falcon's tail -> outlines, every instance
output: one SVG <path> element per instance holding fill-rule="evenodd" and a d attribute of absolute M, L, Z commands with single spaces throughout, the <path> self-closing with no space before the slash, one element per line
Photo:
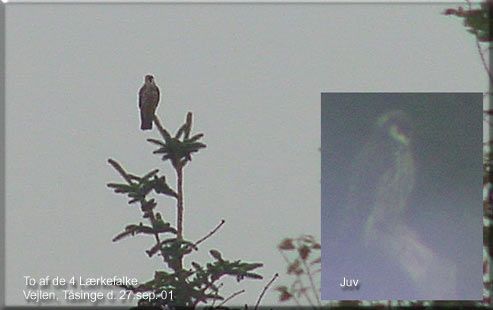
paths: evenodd
<path fill-rule="evenodd" d="M 141 111 L 141 130 L 151 130 L 152 128 L 152 120 L 153 122 L 152 116 L 149 116 L 148 113 L 143 113 L 145 112 Z"/>

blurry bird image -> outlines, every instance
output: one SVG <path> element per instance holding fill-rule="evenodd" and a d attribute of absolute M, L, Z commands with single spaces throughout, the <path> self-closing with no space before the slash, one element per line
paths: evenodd
<path fill-rule="evenodd" d="M 358 227 L 374 228 L 377 222 L 397 223 L 395 219 L 400 217 L 407 204 L 407 200 L 414 188 L 416 169 L 412 152 L 413 122 L 408 114 L 400 110 L 386 112 L 379 117 L 371 130 L 364 146 L 354 159 L 350 169 L 347 210 L 349 216 L 346 225 L 353 225 L 357 223 Z M 369 232 L 365 232 L 365 237 L 369 236 Z"/>
<path fill-rule="evenodd" d="M 156 86 L 153 75 L 146 75 L 144 85 L 140 88 L 139 93 L 139 105 L 141 116 L 141 130 L 151 130 L 152 128 L 153 118 L 160 99 L 160 89 Z"/>

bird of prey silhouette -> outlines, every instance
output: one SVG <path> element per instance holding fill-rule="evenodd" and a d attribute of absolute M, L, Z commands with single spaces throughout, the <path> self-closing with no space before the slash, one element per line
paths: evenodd
<path fill-rule="evenodd" d="M 160 99 L 160 90 L 156 85 L 154 81 L 154 77 L 151 75 L 146 75 L 144 85 L 140 88 L 139 93 L 139 105 L 141 116 L 141 130 L 152 130 L 153 117 Z"/>

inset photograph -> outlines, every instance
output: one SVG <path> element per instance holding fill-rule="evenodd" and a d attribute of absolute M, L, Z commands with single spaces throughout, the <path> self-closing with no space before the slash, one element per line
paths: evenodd
<path fill-rule="evenodd" d="M 482 201 L 483 97 L 482 93 L 323 93 L 321 99 L 321 161 L 322 299 L 327 300 L 481 300 L 483 295 L 482 269 L 483 253 Z"/>

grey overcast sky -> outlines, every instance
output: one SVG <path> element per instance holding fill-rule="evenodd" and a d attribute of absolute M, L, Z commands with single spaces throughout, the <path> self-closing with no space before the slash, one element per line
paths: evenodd
<path fill-rule="evenodd" d="M 9 4 L 6 8 L 6 226 L 6 305 L 25 305 L 23 276 L 82 277 L 124 275 L 137 277 L 141 281 L 149 280 L 162 264 L 159 258 L 148 259 L 144 251 L 152 244 L 151 240 L 140 236 L 112 244 L 111 239 L 127 225 L 141 220 L 139 211 L 127 205 L 124 197 L 111 192 L 104 184 L 121 180 L 106 161 L 113 157 L 132 173 L 142 174 L 157 167 L 173 180 L 169 166 L 150 153 L 155 149 L 144 139 L 158 136 L 156 132 L 140 132 L 136 95 L 146 73 L 153 73 L 162 92 L 162 99 L 157 113 L 166 127 L 174 132 L 190 110 L 194 113 L 194 130 L 205 134 L 206 149 L 197 154 L 185 170 L 185 236 L 192 240 L 199 239 L 225 218 L 226 224 L 214 237 L 206 241 L 192 259 L 204 263 L 211 248 L 220 249 L 226 258 L 263 262 L 264 281 L 226 281 L 224 296 L 245 287 L 248 291 L 234 299 L 230 305 L 253 304 L 268 280 L 278 271 L 281 275 L 273 286 L 291 283 L 292 279 L 284 274 L 285 263 L 275 248 L 282 239 L 310 233 L 320 239 L 320 100 L 322 92 L 481 92 L 487 90 L 487 80 L 476 49 L 474 37 L 466 32 L 460 20 L 442 15 L 442 11 L 453 4 L 162 4 L 102 5 Z M 174 205 L 171 199 L 159 199 L 160 207 L 164 215 L 174 219 Z M 268 306 L 277 304 L 277 292 L 270 290 L 262 302 Z"/>

